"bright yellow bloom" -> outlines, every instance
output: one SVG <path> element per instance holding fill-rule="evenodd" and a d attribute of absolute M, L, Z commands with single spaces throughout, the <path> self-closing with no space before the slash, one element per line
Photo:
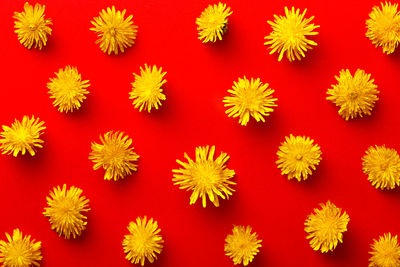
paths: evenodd
<path fill-rule="evenodd" d="M 288 179 L 296 178 L 298 181 L 305 180 L 311 175 L 313 170 L 315 170 L 321 159 L 321 155 L 322 153 L 319 146 L 316 144 L 314 144 L 314 140 L 308 137 L 296 136 L 290 135 L 289 137 L 285 137 L 285 142 L 282 143 L 278 150 L 277 154 L 279 158 L 276 162 L 281 170 L 281 175 L 288 175 Z"/>
<path fill-rule="evenodd" d="M 133 45 L 136 38 L 137 26 L 133 24 L 132 18 L 133 16 L 131 15 L 126 18 L 124 18 L 126 12 L 125 8 L 122 12 L 120 11 L 116 11 L 114 6 L 110 7 L 105 10 L 104 9 L 99 13 L 100 17 L 94 17 L 91 23 L 95 26 L 89 29 L 97 33 L 99 38 L 95 43 L 100 43 L 100 47 L 103 52 L 109 54 L 112 52 L 117 55 L 120 51 L 123 53 L 127 47 L 131 47 Z"/>
<path fill-rule="evenodd" d="M 133 99 L 133 104 L 135 108 L 139 108 L 139 111 L 146 110 L 150 113 L 150 112 L 153 107 L 156 109 L 161 105 L 161 100 L 165 100 L 166 96 L 162 93 L 163 91 L 162 86 L 167 82 L 164 78 L 166 72 L 162 72 L 162 68 L 156 69 L 158 68 L 154 65 L 150 68 L 146 63 L 144 69 L 140 66 L 140 75 L 133 73 L 135 80 L 132 84 L 132 90 L 129 99 Z"/>
<path fill-rule="evenodd" d="M 397 235 L 393 236 L 389 233 L 379 237 L 379 241 L 374 239 L 374 243 L 371 244 L 372 252 L 368 252 L 372 255 L 369 260 L 370 262 L 369 267 L 396 267 L 400 266 L 400 247 L 397 239 Z"/>
<path fill-rule="evenodd" d="M 44 126 L 44 122 L 37 118 L 32 117 L 24 116 L 22 122 L 15 119 L 14 123 L 12 123 L 11 127 L 2 125 L 3 132 L 0 133 L 0 147 L 2 151 L 2 154 L 11 154 L 16 157 L 20 151 L 23 156 L 27 150 L 31 156 L 35 156 L 35 148 L 42 148 L 42 143 L 45 142 L 39 138 L 43 134 L 43 130 L 47 128 Z"/>
<path fill-rule="evenodd" d="M 267 23 L 271 25 L 273 31 L 263 39 L 269 40 L 263 44 L 270 46 L 270 54 L 277 52 L 279 53 L 278 61 L 281 61 L 285 53 L 289 61 L 300 60 L 305 56 L 304 52 L 305 52 L 318 44 L 306 37 L 316 35 L 319 33 L 314 30 L 320 26 L 310 23 L 314 17 L 303 19 L 307 10 L 306 8 L 301 15 L 300 13 L 300 9 L 295 9 L 294 7 L 290 10 L 285 6 L 285 16 L 279 15 L 281 16 L 274 15 L 275 20 Z"/>
<path fill-rule="evenodd" d="M 305 230 L 308 234 L 307 239 L 311 239 L 309 242 L 311 247 L 316 251 L 320 250 L 323 253 L 334 250 L 339 242 L 342 243 L 343 241 L 343 233 L 347 231 L 347 225 L 350 220 L 349 216 L 339 208 L 329 201 L 325 204 L 320 203 L 321 209 L 314 209 L 314 213 L 307 216 L 308 217 L 305 222 Z"/>
<path fill-rule="evenodd" d="M 400 185 L 400 159 L 399 155 L 396 150 L 388 148 L 384 146 L 370 146 L 366 152 L 366 155 L 362 158 L 363 162 L 362 164 L 364 173 L 368 175 L 368 179 L 375 188 L 386 189 L 394 189 L 395 187 Z"/>
<path fill-rule="evenodd" d="M 46 44 L 48 39 L 47 35 L 51 35 L 52 29 L 48 26 L 52 24 L 50 19 L 45 19 L 44 10 L 45 12 L 45 5 L 41 5 L 36 3 L 34 7 L 27 2 L 24 5 L 24 12 L 14 12 L 15 26 L 15 32 L 18 36 L 18 39 L 22 45 L 29 49 L 33 46 L 41 50 Z"/>
<path fill-rule="evenodd" d="M 105 180 L 109 180 L 114 179 L 114 181 L 124 178 L 128 175 L 137 170 L 137 165 L 136 163 L 140 157 L 134 151 L 134 147 L 131 147 L 132 139 L 130 138 L 122 132 L 116 132 L 110 131 L 100 137 L 101 144 L 93 142 L 91 146 L 92 150 L 89 157 L 94 163 L 93 169 L 96 170 L 102 167 L 106 171 L 104 177 Z"/>
<path fill-rule="evenodd" d="M 61 189 L 59 186 L 53 188 L 53 191 L 50 191 L 50 196 L 46 197 L 48 207 L 45 207 L 43 214 L 48 217 L 51 225 L 51 229 L 56 231 L 60 236 L 63 235 L 66 239 L 70 239 L 71 235 L 74 238 L 81 235 L 81 232 L 86 229 L 87 222 L 86 221 L 87 217 L 83 213 L 90 210 L 88 203 L 89 199 L 82 195 L 82 189 L 72 186 L 67 191 L 65 183 Z"/>
<path fill-rule="evenodd" d="M 230 186 L 237 184 L 230 180 L 235 174 L 235 171 L 226 168 L 225 164 L 230 158 L 227 153 L 221 152 L 220 156 L 214 161 L 215 146 L 207 147 L 196 147 L 196 157 L 194 162 L 185 152 L 183 156 L 187 159 L 187 163 L 177 160 L 176 162 L 182 166 L 183 168 L 172 170 L 174 178 L 172 179 L 175 185 L 178 185 L 180 189 L 192 190 L 193 191 L 190 198 L 190 204 L 194 204 L 200 196 L 203 207 L 206 207 L 206 202 L 207 196 L 212 203 L 217 207 L 219 206 L 219 201 L 218 197 L 230 199 L 228 198 L 235 191 Z"/>
<path fill-rule="evenodd" d="M 57 77 L 53 78 L 50 78 L 50 82 L 46 84 L 49 90 L 50 98 L 54 99 L 53 104 L 61 112 L 71 112 L 75 109 L 79 109 L 81 107 L 81 103 L 86 97 L 85 95 L 89 93 L 86 88 L 90 86 L 89 81 L 87 80 L 82 81 L 81 76 L 76 67 L 67 66 L 63 69 L 59 69 L 59 71 L 55 73 Z"/>
<path fill-rule="evenodd" d="M 232 233 L 227 236 L 225 240 L 225 255 L 229 256 L 233 261 L 234 264 L 242 264 L 245 266 L 247 266 L 259 252 L 259 248 L 263 245 L 261 245 L 262 240 L 258 240 L 258 235 L 254 231 L 252 234 L 252 228 L 249 226 L 246 227 L 242 226 L 234 226 Z"/>
<path fill-rule="evenodd" d="M 368 14 L 370 18 L 366 21 L 367 28 L 366 37 L 370 39 L 373 45 L 382 47 L 384 53 L 389 54 L 393 53 L 397 47 L 399 43 L 400 39 L 400 13 L 397 8 L 398 8 L 398 4 L 392 4 L 389 2 L 381 3 L 381 8 L 374 6 L 372 11 Z"/>
<path fill-rule="evenodd" d="M 39 262 L 43 258 L 41 254 L 41 242 L 37 242 L 28 235 L 23 236 L 22 232 L 18 229 L 14 229 L 12 237 L 7 233 L 5 233 L 8 242 L 0 240 L 0 263 L 5 267 L 19 267 L 36 266 L 40 266 Z"/>
<path fill-rule="evenodd" d="M 328 97 L 325 99 L 332 101 L 335 105 L 340 107 L 338 113 L 346 120 L 358 117 L 363 117 L 363 115 L 371 115 L 371 112 L 374 107 L 375 103 L 378 99 L 378 92 L 377 87 L 374 83 L 374 79 L 370 79 L 371 75 L 364 72 L 364 70 L 357 69 L 353 77 L 348 69 L 340 71 L 340 75 L 335 77 L 338 82 L 336 85 L 332 85 L 332 88 L 327 90 Z"/>
<path fill-rule="evenodd" d="M 199 36 L 198 38 L 204 43 L 209 42 L 215 42 L 217 39 L 222 40 L 222 35 L 226 32 L 228 23 L 228 18 L 232 13 L 229 6 L 227 8 L 226 4 L 218 3 L 219 4 L 210 5 L 201 13 L 200 17 L 196 18 L 196 23 L 198 26 L 197 28 Z"/>
<path fill-rule="evenodd" d="M 264 116 L 269 116 L 276 104 L 277 98 L 273 98 L 272 94 L 275 93 L 273 89 L 268 88 L 269 84 L 267 83 L 263 84 L 259 78 L 248 80 L 246 77 L 238 79 L 238 82 L 234 81 L 233 88 L 227 91 L 232 95 L 224 97 L 223 101 L 225 107 L 229 107 L 226 111 L 228 117 L 232 117 L 234 118 L 239 117 L 239 123 L 246 126 L 251 115 L 258 123 L 260 121 L 265 122 Z"/>
<path fill-rule="evenodd" d="M 157 221 L 153 221 L 151 217 L 148 221 L 146 215 L 143 219 L 139 217 L 136 219 L 136 223 L 132 221 L 127 227 L 130 233 L 124 237 L 122 244 L 124 251 L 126 254 L 126 259 L 130 261 L 134 264 L 138 264 L 139 263 L 143 266 L 145 263 L 146 258 L 152 264 L 157 258 L 157 254 L 161 253 L 163 247 L 162 243 L 164 242 L 161 235 L 159 234 L 161 230 L 158 226 Z"/>

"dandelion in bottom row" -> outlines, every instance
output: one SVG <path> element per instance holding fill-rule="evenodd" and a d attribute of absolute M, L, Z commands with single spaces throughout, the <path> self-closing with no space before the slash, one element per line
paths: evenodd
<path fill-rule="evenodd" d="M 310 174 L 311 176 L 313 169 L 314 171 L 321 160 L 321 155 L 322 153 L 319 146 L 316 144 L 314 144 L 314 140 L 308 137 L 296 136 L 290 135 L 289 137 L 285 137 L 285 142 L 282 143 L 277 153 L 279 159 L 276 162 L 281 170 L 282 175 L 288 175 L 288 179 L 296 178 L 299 181 L 306 180 Z"/>
<path fill-rule="evenodd" d="M 372 251 L 368 253 L 372 255 L 369 260 L 370 262 L 369 267 L 395 267 L 400 266 L 400 247 L 398 242 L 397 235 L 393 236 L 389 233 L 379 237 L 379 241 L 374 239 L 374 243 L 371 245 Z"/>
<path fill-rule="evenodd" d="M 225 240 L 225 254 L 232 259 L 234 264 L 242 264 L 246 266 L 253 260 L 254 256 L 258 254 L 259 249 L 262 245 L 261 244 L 262 240 L 259 240 L 257 233 L 253 232 L 252 234 L 252 228 L 249 226 L 246 227 L 242 226 L 234 226 L 232 233 L 227 236 Z"/>
<path fill-rule="evenodd" d="M 190 197 L 190 204 L 196 203 L 197 199 L 201 197 L 203 207 L 206 207 L 206 202 L 207 196 L 212 203 L 217 207 L 219 206 L 219 197 L 228 199 L 234 190 L 230 186 L 237 184 L 230 179 L 235 175 L 235 171 L 228 169 L 225 165 L 229 158 L 228 153 L 221 152 L 217 159 L 214 160 L 215 146 L 207 147 L 196 147 L 196 157 L 194 162 L 185 152 L 184 156 L 188 162 L 177 161 L 183 168 L 171 170 L 174 174 L 173 180 L 174 184 L 179 186 L 179 188 L 193 191 Z"/>
<path fill-rule="evenodd" d="M 51 229 L 55 230 L 60 236 L 63 235 L 66 239 L 75 238 L 81 235 L 82 231 L 86 229 L 86 221 L 87 217 L 83 214 L 90 210 L 88 203 L 89 199 L 82 195 L 82 189 L 72 186 L 68 190 L 65 183 L 61 189 L 58 185 L 50 192 L 50 196 L 46 198 L 47 200 L 48 207 L 46 207 L 43 213 L 47 218 L 48 216 L 51 225 Z"/>
<path fill-rule="evenodd" d="M 15 267 L 36 266 L 40 266 L 40 261 L 42 260 L 41 249 L 41 242 L 38 242 L 34 239 L 31 240 L 31 235 L 23 235 L 19 229 L 14 229 L 12 237 L 6 232 L 6 237 L 8 242 L 0 240 L 0 263 L 5 267 Z"/>
<path fill-rule="evenodd" d="M 314 209 L 314 213 L 308 215 L 305 224 L 305 232 L 309 234 L 305 237 L 312 240 L 309 241 L 310 245 L 313 249 L 317 251 L 319 250 L 323 253 L 334 250 L 339 242 L 342 243 L 343 241 L 343 233 L 347 231 L 347 226 L 350 219 L 346 212 L 341 213 L 343 211 L 328 200 L 325 204 L 320 203 L 321 209 Z"/>
<path fill-rule="evenodd" d="M 34 156 L 36 152 L 36 148 L 41 148 L 44 141 L 39 138 L 43 134 L 43 130 L 46 129 L 43 122 L 39 118 L 24 116 L 21 121 L 15 119 L 15 121 L 10 127 L 5 125 L 2 126 L 3 132 L 0 133 L 0 149 L 2 150 L 2 154 L 12 154 L 15 158 L 20 152 L 23 156 L 27 150 L 31 156 Z"/>
<path fill-rule="evenodd" d="M 128 226 L 129 234 L 125 235 L 124 239 L 122 243 L 123 249 L 126 254 L 126 259 L 130 261 L 135 264 L 139 264 L 144 265 L 146 259 L 152 264 L 157 258 L 157 254 L 161 253 L 163 247 L 162 243 L 164 242 L 161 235 L 159 234 L 161 230 L 158 226 L 157 222 L 151 218 L 148 221 L 146 216 L 143 218 L 138 217 L 135 222 L 130 222 Z"/>
<path fill-rule="evenodd" d="M 272 96 L 274 90 L 270 88 L 268 83 L 263 84 L 259 78 L 250 80 L 245 77 L 243 77 L 234 82 L 233 88 L 227 91 L 232 95 L 224 97 L 223 102 L 224 106 L 229 108 L 225 112 L 228 116 L 234 118 L 239 117 L 239 124 L 246 126 L 251 116 L 258 122 L 260 121 L 265 122 L 264 116 L 269 116 L 272 111 L 273 113 L 273 107 L 278 106 L 274 103 L 278 100 Z"/>
<path fill-rule="evenodd" d="M 362 164 L 364 173 L 368 175 L 368 179 L 375 188 L 386 189 L 394 189 L 395 187 L 400 185 L 400 159 L 399 155 L 396 150 L 382 146 L 372 146 L 368 148 L 368 149 L 362 159 L 363 160 Z"/>

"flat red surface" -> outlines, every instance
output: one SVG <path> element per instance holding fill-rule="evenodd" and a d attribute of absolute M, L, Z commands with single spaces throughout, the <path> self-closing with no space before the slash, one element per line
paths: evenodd
<path fill-rule="evenodd" d="M 369 246 L 373 239 L 386 232 L 400 235 L 400 191 L 379 191 L 371 186 L 361 168 L 361 158 L 369 145 L 382 144 L 400 150 L 398 142 L 400 128 L 399 97 L 400 53 L 387 56 L 373 46 L 365 36 L 365 22 L 371 9 L 380 1 L 296 1 L 295 6 L 308 9 L 307 16 L 315 15 L 315 23 L 321 26 L 315 39 L 319 44 L 300 62 L 277 61 L 277 56 L 268 54 L 263 38 L 271 31 L 266 22 L 276 14 L 283 14 L 285 5 L 292 6 L 292 1 L 227 1 L 233 12 L 229 19 L 229 29 L 222 42 L 203 44 L 197 38 L 195 19 L 210 1 L 163 1 L 159 0 L 115 1 L 97 0 L 41 1 L 46 7 L 46 16 L 53 20 L 53 33 L 44 51 L 28 50 L 19 43 L 13 29 L 13 11 L 22 11 L 24 0 L 2 0 L 0 12 L 1 95 L 0 102 L 0 124 L 10 125 L 15 118 L 33 114 L 45 121 L 47 128 L 43 137 L 46 145 L 33 157 L 0 156 L 0 201 L 1 205 L 0 236 L 17 228 L 43 242 L 43 266 L 131 266 L 124 256 L 121 244 L 128 223 L 138 216 L 148 215 L 159 222 L 165 242 L 165 248 L 154 266 L 232 266 L 231 260 L 224 255 L 224 240 L 234 225 L 251 225 L 263 241 L 261 251 L 251 266 L 367 266 Z M 179 166 L 174 161 L 186 152 L 193 158 L 195 146 L 216 144 L 217 152 L 225 151 L 232 157 L 227 166 L 236 171 L 236 191 L 230 201 L 221 201 L 221 207 L 189 205 L 189 194 L 173 185 L 171 170 Z M 337 108 L 325 99 L 327 91 L 341 68 L 348 68 L 353 72 L 359 67 L 372 74 L 380 91 L 380 99 L 371 117 L 346 122 L 337 113 Z M 252 122 L 246 128 L 225 115 L 222 100 L 235 79 L 243 76 L 260 78 L 276 91 L 279 106 L 265 124 Z M 82 237 L 75 240 L 65 240 L 51 230 L 48 220 L 42 214 L 51 187 L 64 184 L 81 187 L 91 203 L 87 229 Z M 103 170 L 94 171 L 88 158 L 91 143 L 108 130 L 120 130 L 131 136 L 140 159 L 138 172 L 121 182 L 103 181 Z M 96 37 L 89 29 L 91 20 L 101 9 L 113 4 L 119 9 L 126 9 L 139 27 L 136 44 L 124 54 L 112 56 L 105 55 L 95 43 Z M 344 240 L 333 253 L 323 254 L 310 249 L 303 227 L 305 217 L 327 199 L 344 209 L 351 218 Z M 310 136 L 321 146 L 323 159 L 316 173 L 304 182 L 288 181 L 276 167 L 276 152 L 281 141 L 289 134 Z M 58 69 L 67 65 L 77 66 L 83 78 L 91 81 L 90 94 L 80 110 L 71 114 L 61 114 L 53 107 L 45 85 Z M 155 64 L 167 71 L 165 90 L 167 100 L 159 111 L 148 114 L 134 109 L 128 97 L 134 75 L 144 63 Z"/>

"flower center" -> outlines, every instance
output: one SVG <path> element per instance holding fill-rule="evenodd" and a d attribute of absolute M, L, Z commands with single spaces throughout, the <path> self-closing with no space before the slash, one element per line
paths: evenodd
<path fill-rule="evenodd" d="M 359 93 L 354 90 L 352 90 L 348 95 L 350 99 L 350 100 L 354 100 L 358 98 L 359 94 Z"/>
<path fill-rule="evenodd" d="M 35 31 L 37 29 L 37 25 L 36 25 L 32 23 L 30 25 L 29 23 L 29 28 L 31 31 Z"/>
<path fill-rule="evenodd" d="M 302 160 L 303 158 L 303 157 L 299 152 L 296 156 L 297 161 L 298 160 Z"/>

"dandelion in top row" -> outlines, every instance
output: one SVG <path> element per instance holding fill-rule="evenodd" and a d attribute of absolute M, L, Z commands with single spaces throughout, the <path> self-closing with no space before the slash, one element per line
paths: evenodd
<path fill-rule="evenodd" d="M 318 44 L 309 37 L 319 34 L 316 30 L 320 26 L 311 23 L 314 17 L 305 18 L 307 9 L 302 10 L 294 7 L 290 9 L 284 7 L 285 15 L 274 15 L 274 21 L 268 21 L 272 28 L 272 32 L 265 37 L 265 45 L 269 45 L 270 54 L 277 52 L 279 62 L 285 55 L 289 61 L 300 60 L 304 57 L 306 51 Z M 134 24 L 132 15 L 125 17 L 126 10 L 120 11 L 113 6 L 101 10 L 98 17 L 94 17 L 91 22 L 94 27 L 89 28 L 99 36 L 97 42 L 104 53 L 116 55 L 123 52 L 134 44 L 138 27 Z M 374 6 L 366 22 L 367 30 L 366 35 L 376 47 L 382 47 L 384 53 L 389 54 L 394 52 L 400 41 L 400 14 L 398 10 L 398 5 L 388 2 L 382 3 L 380 7 Z M 24 5 L 24 11 L 14 13 L 15 23 L 15 31 L 21 44 L 29 49 L 34 48 L 42 49 L 47 43 L 48 37 L 52 32 L 52 21 L 44 16 L 45 6 L 37 3 L 34 7 L 27 2 Z M 228 27 L 228 18 L 232 13 L 231 9 L 223 3 L 219 3 L 206 7 L 196 20 L 199 39 L 204 43 L 209 42 L 215 42 L 222 39 Z"/>

